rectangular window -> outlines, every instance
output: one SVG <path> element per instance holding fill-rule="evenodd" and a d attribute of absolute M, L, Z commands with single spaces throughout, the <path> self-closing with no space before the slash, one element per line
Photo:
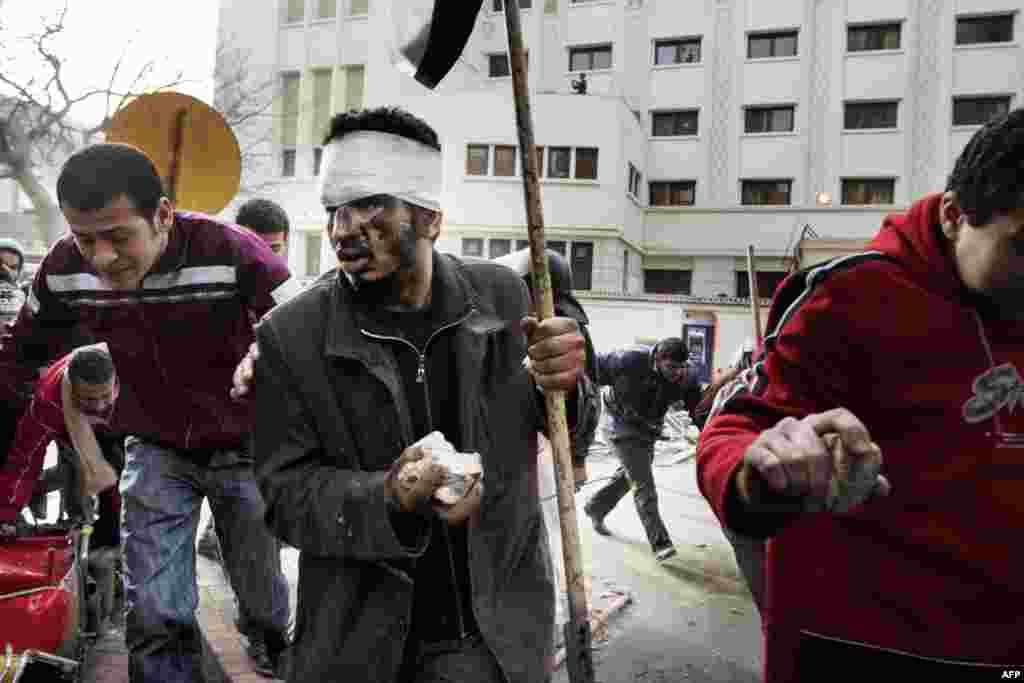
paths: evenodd
<path fill-rule="evenodd" d="M 1014 14 L 1004 14 L 996 15 L 972 17 L 959 17 L 956 21 L 956 36 L 955 41 L 957 45 L 963 45 L 1008 42 L 1013 42 Z"/>
<path fill-rule="evenodd" d="M 894 203 L 895 178 L 847 178 L 842 180 L 842 205 L 885 205 Z"/>
<path fill-rule="evenodd" d="M 282 7 L 284 13 L 283 22 L 287 24 L 301 23 L 304 19 L 304 0 L 285 0 Z"/>
<path fill-rule="evenodd" d="M 516 146 L 496 145 L 494 149 L 494 176 L 512 176 L 516 175 Z"/>
<path fill-rule="evenodd" d="M 520 251 L 520 250 L 529 248 L 529 240 L 516 240 L 515 247 L 516 251 Z"/>
<path fill-rule="evenodd" d="M 362 65 L 345 66 L 346 76 L 346 92 L 345 101 L 346 111 L 358 111 L 364 109 L 365 67 Z"/>
<path fill-rule="evenodd" d="M 565 241 L 557 240 L 546 240 L 546 248 L 551 249 L 557 252 L 562 256 L 565 257 L 567 253 L 567 244 Z"/>
<path fill-rule="evenodd" d="M 548 147 L 548 177 L 553 178 L 570 178 L 571 156 L 571 148 L 567 147 Z"/>
<path fill-rule="evenodd" d="M 575 178 L 596 180 L 598 172 L 598 148 L 586 148 L 578 147 L 576 150 L 576 161 Z"/>
<path fill-rule="evenodd" d="M 350 0 L 350 7 L 349 14 L 352 16 L 368 15 L 369 0 Z"/>
<path fill-rule="evenodd" d="M 462 255 L 473 257 L 483 257 L 483 238 L 462 238 Z"/>
<path fill-rule="evenodd" d="M 628 163 L 628 193 L 639 200 L 640 198 L 640 189 L 642 181 L 642 175 L 632 163 Z"/>
<path fill-rule="evenodd" d="M 774 106 L 770 107 L 747 107 L 745 111 L 745 133 L 790 132 L 794 131 L 794 106 Z"/>
<path fill-rule="evenodd" d="M 314 153 L 313 176 L 319 176 L 322 162 L 323 150 L 321 147 L 316 147 L 314 149 Z"/>
<path fill-rule="evenodd" d="M 653 181 L 649 183 L 649 205 L 654 206 L 692 206 L 695 202 L 695 191 L 696 181 Z"/>
<path fill-rule="evenodd" d="M 569 48 L 569 71 L 583 71 L 607 69 L 612 68 L 612 45 L 600 45 L 602 46 L 579 47 Z"/>
<path fill-rule="evenodd" d="M 282 156 L 281 175 L 284 177 L 294 177 L 296 168 L 296 149 L 282 149 Z"/>
<path fill-rule="evenodd" d="M 320 275 L 321 265 L 321 257 L 322 238 L 319 232 L 305 233 L 306 250 L 305 255 L 306 276 L 313 277 Z"/>
<path fill-rule="evenodd" d="M 319 0 L 317 11 L 317 19 L 328 19 L 336 17 L 336 4 L 337 0 Z"/>
<path fill-rule="evenodd" d="M 504 12 L 504 0 L 492 0 L 492 10 L 495 12 Z M 519 4 L 520 10 L 529 9 L 532 7 L 532 0 L 520 0 Z"/>
<path fill-rule="evenodd" d="M 488 56 L 489 66 L 489 77 L 493 78 L 506 77 L 510 76 L 510 68 L 509 59 L 507 53 L 501 53 L 499 54 L 492 54 Z"/>
<path fill-rule="evenodd" d="M 790 201 L 792 180 L 744 180 L 741 185 L 742 191 L 742 205 L 789 205 Z"/>
<path fill-rule="evenodd" d="M 653 62 L 657 65 L 691 63 L 699 63 L 701 59 L 701 37 L 682 39 L 655 40 L 655 58 Z"/>
<path fill-rule="evenodd" d="M 644 269 L 644 293 L 687 295 L 691 294 L 692 278 L 692 270 L 676 270 Z"/>
<path fill-rule="evenodd" d="M 887 129 L 896 128 L 898 124 L 898 102 L 849 102 L 845 103 L 844 122 L 844 128 L 848 130 L 869 129 Z"/>
<path fill-rule="evenodd" d="M 756 271 L 755 276 L 757 284 L 759 298 L 764 299 L 772 298 L 775 290 L 785 277 L 787 273 L 783 271 Z M 749 275 L 748 271 L 735 271 L 736 283 L 736 296 L 739 298 L 751 298 Z"/>
<path fill-rule="evenodd" d="M 492 259 L 504 256 L 510 253 L 511 249 L 511 240 L 507 239 L 490 239 L 488 247 L 488 256 Z"/>
<path fill-rule="evenodd" d="M 851 52 L 887 50 L 895 50 L 901 47 L 901 23 L 896 23 L 856 26 L 848 26 L 848 39 L 847 50 Z"/>
<path fill-rule="evenodd" d="M 313 71 L 313 105 L 312 128 L 312 139 L 317 142 L 321 141 L 327 132 L 331 116 L 332 82 L 333 71 L 329 69 L 318 69 Z"/>
<path fill-rule="evenodd" d="M 698 134 L 699 110 L 679 110 L 673 111 L 652 112 L 651 116 L 652 124 L 652 135 L 656 137 L 669 136 L 690 136 Z"/>
<path fill-rule="evenodd" d="M 796 56 L 798 45 L 798 31 L 793 31 L 751 34 L 748 37 L 748 59 L 755 59 Z"/>
<path fill-rule="evenodd" d="M 590 290 L 592 286 L 593 254 L 593 243 L 589 242 L 573 242 L 571 246 L 571 268 L 574 290 Z"/>
<path fill-rule="evenodd" d="M 953 125 L 982 125 L 993 118 L 1007 114 L 1010 108 L 1010 96 L 990 96 L 988 97 L 958 97 L 953 100 Z"/>
<path fill-rule="evenodd" d="M 488 175 L 489 170 L 489 145 L 476 145 L 472 144 L 467 146 L 466 169 L 466 174 L 476 176 Z"/>
<path fill-rule="evenodd" d="M 298 73 L 286 73 L 281 75 L 281 144 L 286 147 L 294 147 L 297 143 L 297 139 L 299 112 L 299 93 L 300 77 Z"/>

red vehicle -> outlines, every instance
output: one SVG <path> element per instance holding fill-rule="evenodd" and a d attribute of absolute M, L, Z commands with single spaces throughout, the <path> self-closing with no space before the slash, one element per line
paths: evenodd
<path fill-rule="evenodd" d="M 81 663 L 104 618 L 112 613 L 114 574 L 112 564 L 115 555 L 108 548 L 90 552 L 93 516 L 91 501 L 85 502 L 72 493 L 78 489 L 73 475 L 57 491 L 59 502 L 50 494 L 49 505 L 29 505 L 35 513 L 43 513 L 47 507 L 56 512 L 55 519 L 32 523 L 20 521 L 17 537 L 0 540 L 0 683 L 26 683 L 80 680 Z M 58 468 L 74 460 L 63 459 Z"/>

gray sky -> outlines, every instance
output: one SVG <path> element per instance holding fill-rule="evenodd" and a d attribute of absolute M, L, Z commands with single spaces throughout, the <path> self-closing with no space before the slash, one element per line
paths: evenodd
<path fill-rule="evenodd" d="M 189 81 L 175 89 L 212 104 L 212 75 L 215 54 L 218 5 L 217 0 L 69 0 L 63 35 L 53 45 L 54 51 L 65 60 L 62 75 L 72 97 L 106 83 L 119 56 L 126 53 L 121 83 L 124 88 L 148 60 L 154 60 L 156 67 L 150 84 L 166 83 L 180 69 Z M 43 16 L 52 17 L 64 4 L 63 0 L 0 0 L 0 19 L 7 35 L 22 35 L 40 30 Z M 13 64 L 4 60 L 5 73 L 12 72 L 21 77 L 32 75 L 42 76 L 37 58 L 23 47 L 12 46 L 6 42 L 0 49 L 5 57 L 15 57 Z M 103 97 L 95 97 L 72 109 L 74 119 L 84 124 L 97 123 L 105 113 Z"/>

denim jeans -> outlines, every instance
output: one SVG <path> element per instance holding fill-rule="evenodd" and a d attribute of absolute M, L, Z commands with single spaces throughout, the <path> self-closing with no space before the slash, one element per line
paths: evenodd
<path fill-rule="evenodd" d="M 217 467 L 196 464 L 178 453 L 133 437 L 127 438 L 125 465 L 120 482 L 126 601 L 126 643 L 130 653 L 130 683 L 183 683 L 203 680 L 200 661 L 200 641 L 194 613 L 198 603 L 195 560 L 195 544 L 202 500 L 207 497 L 217 526 L 229 531 L 221 541 L 226 566 L 234 590 L 245 597 L 238 601 L 249 611 L 244 617 L 250 628 L 262 628 L 269 643 L 282 642 L 289 621 L 288 588 L 281 569 L 278 544 L 263 524 L 264 505 L 249 462 L 237 458 L 234 464 Z"/>

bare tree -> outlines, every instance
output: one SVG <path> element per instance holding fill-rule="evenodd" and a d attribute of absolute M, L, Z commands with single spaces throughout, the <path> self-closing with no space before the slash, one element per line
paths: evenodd
<path fill-rule="evenodd" d="M 238 140 L 241 153 L 242 178 L 239 194 L 244 196 L 260 193 L 277 183 L 268 171 L 268 167 L 272 162 L 273 106 L 277 91 L 277 82 L 274 77 L 259 73 L 252 66 L 249 51 L 238 47 L 234 37 L 221 33 L 218 38 L 214 76 L 215 92 L 214 106 L 222 114 Z"/>
<path fill-rule="evenodd" d="M 65 61 L 54 47 L 55 40 L 65 29 L 67 3 L 51 18 L 44 19 L 40 30 L 24 36 L 11 36 L 8 28 L 0 24 L 0 60 L 0 178 L 13 178 L 32 202 L 39 236 L 48 245 L 61 237 L 63 226 L 56 203 L 39 177 L 39 166 L 53 164 L 56 159 L 92 139 L 107 126 L 112 114 L 134 96 L 171 88 L 183 82 L 181 71 L 163 83 L 154 83 L 156 62 L 147 61 L 131 77 L 126 77 L 126 51 L 117 59 L 105 84 L 82 91 L 74 89 L 65 79 L 63 69 Z M 103 120 L 91 126 L 76 124 L 75 115 L 83 103 L 104 98 L 106 115 Z M 14 76 L 27 70 L 11 68 L 14 50 L 22 46 L 28 47 L 36 62 L 25 77 Z"/>

